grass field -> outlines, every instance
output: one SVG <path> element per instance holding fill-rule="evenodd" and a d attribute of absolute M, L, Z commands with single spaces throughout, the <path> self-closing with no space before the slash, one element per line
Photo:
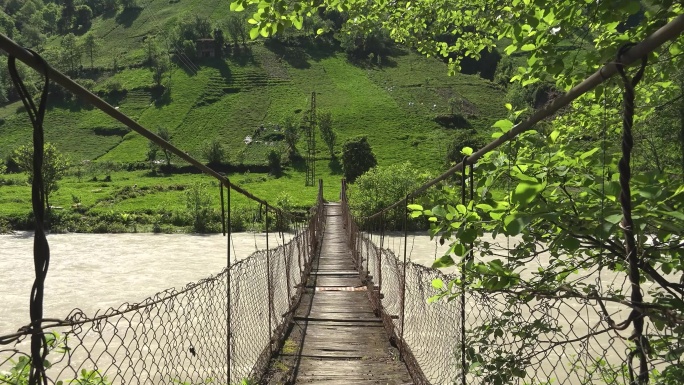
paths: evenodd
<path fill-rule="evenodd" d="M 427 59 L 407 49 L 397 48 L 382 66 L 350 63 L 343 52 L 310 44 L 300 47 L 285 46 L 276 42 L 255 41 L 249 44 L 250 49 L 224 59 L 195 59 L 194 64 L 201 68 L 195 74 L 182 66 L 173 66 L 167 91 L 171 97 L 162 98 L 154 85 L 151 69 L 140 66 L 145 56 L 143 41 L 144 36 L 157 34 L 177 19 L 196 13 L 219 20 L 227 15 L 227 7 L 220 0 L 190 0 L 174 3 L 153 0 L 136 9 L 95 19 L 90 31 L 105 40 L 95 59 L 95 67 L 109 69 L 116 55 L 120 71 L 99 71 L 92 91 L 103 93 L 111 82 L 119 83 L 123 90 L 116 96 L 107 96 L 109 102 L 150 130 L 168 129 L 173 143 L 202 160 L 202 149 L 207 141 L 219 140 L 227 150 L 230 164 L 264 165 L 270 149 L 284 150 L 284 142 L 255 141 L 246 145 L 244 139 L 262 125 L 269 131 L 290 114 L 300 115 L 309 108 L 311 92 L 317 92 L 317 111 L 330 111 L 338 137 L 336 149 L 347 139 L 359 135 L 366 135 L 381 166 L 408 161 L 420 169 L 435 172 L 443 167 L 446 148 L 459 128 L 444 128 L 434 121 L 436 117 L 451 113 L 450 100 L 457 99 L 469 107 L 465 126 L 486 137 L 493 122 L 507 115 L 504 106 L 505 91 L 496 85 L 475 75 L 458 74 L 449 78 L 445 64 L 435 59 Z M 146 162 L 148 141 L 98 110 L 74 99 L 50 104 L 45 120 L 45 138 L 69 156 L 74 167 L 73 175 L 62 181 L 51 202 L 69 212 L 77 200 L 81 205 L 73 210 L 86 215 L 110 211 L 122 213 L 159 211 L 163 208 L 182 209 L 182 191 L 168 188 L 173 185 L 188 186 L 200 180 L 210 182 L 209 178 L 191 174 L 151 177 L 147 170 L 121 171 L 122 166 Z M 264 174 L 232 175 L 230 179 L 271 202 L 286 193 L 296 207 L 306 207 L 314 203 L 316 188 L 304 188 L 305 171 L 301 164 L 289 164 L 279 179 Z M 29 142 L 31 135 L 29 120 L 19 102 L 0 107 L 0 156 L 3 160 L 16 148 Z M 30 209 L 29 188 L 24 182 L 26 176 L 8 175 L 0 185 L 0 216 L 25 215 Z M 330 166 L 330 156 L 318 133 L 316 154 L 318 177 L 324 180 L 327 199 L 336 200 L 339 193 L 340 169 Z M 150 187 L 144 194 L 123 200 L 113 198 L 120 189 L 133 185 Z M 79 182 L 75 175 L 99 164 L 106 171 L 91 172 Z M 297 146 L 301 154 L 306 153 L 306 141 L 303 134 Z M 101 181 L 105 174 L 111 177 L 112 182 L 84 182 L 95 176 Z"/>

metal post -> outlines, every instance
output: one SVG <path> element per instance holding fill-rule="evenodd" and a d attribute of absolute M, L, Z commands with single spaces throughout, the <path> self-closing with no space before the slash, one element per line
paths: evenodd
<path fill-rule="evenodd" d="M 272 314 L 273 302 L 270 261 L 269 233 L 269 218 L 268 214 L 269 210 L 268 202 L 265 206 L 265 230 L 266 234 L 267 276 L 267 283 L 268 305 L 269 334 L 269 350 L 273 349 L 272 348 L 272 332 L 273 334 L 272 325 Z"/>
<path fill-rule="evenodd" d="M 227 191 L 227 204 L 228 208 L 227 213 L 227 269 L 226 273 L 227 287 L 227 356 L 227 367 L 228 365 L 227 374 L 228 384 L 231 384 L 231 351 L 230 347 L 231 341 L 231 290 L 230 292 L 231 276 L 230 260 L 231 255 L 230 251 L 231 245 L 231 190 L 228 186 Z"/>
<path fill-rule="evenodd" d="M 406 208 L 408 204 L 409 195 L 406 195 L 403 207 L 404 215 L 403 225 L 404 229 L 403 271 L 402 278 L 401 303 L 402 316 L 401 329 L 401 336 L 400 340 L 401 344 L 400 349 L 400 356 L 403 361 L 404 340 L 405 320 L 405 307 L 406 285 L 406 276 L 407 254 L 407 244 L 408 232 L 407 219 Z"/>
<path fill-rule="evenodd" d="M 466 275 L 465 274 L 465 269 L 466 261 L 464 260 L 460 263 L 461 281 L 461 293 L 460 297 L 461 303 L 461 363 L 462 366 L 461 371 L 461 379 L 462 385 L 466 385 L 466 367 L 467 363 L 466 356 L 465 331 L 466 325 L 466 315 L 465 292 L 466 283 L 465 282 Z M 463 158 L 464 166 L 464 170 L 462 171 L 461 186 L 461 200 L 463 205 L 467 204 L 466 195 L 466 172 L 465 166 L 467 163 L 467 156 Z"/>

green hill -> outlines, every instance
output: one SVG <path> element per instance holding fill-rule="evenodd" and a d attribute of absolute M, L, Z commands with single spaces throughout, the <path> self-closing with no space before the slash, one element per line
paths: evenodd
<path fill-rule="evenodd" d="M 447 76 L 446 66 L 439 60 L 429 59 L 402 47 L 392 47 L 380 62 L 367 59 L 350 62 L 346 53 L 334 44 L 323 44 L 314 38 L 291 32 L 285 38 L 253 41 L 221 58 L 179 57 L 168 35 L 179 22 L 196 15 L 207 17 L 212 24 L 220 26 L 229 14 L 225 1 L 215 0 L 184 0 L 177 2 L 154 0 L 139 7 L 107 13 L 93 19 L 87 31 L 102 40 L 93 57 L 93 69 L 87 55 L 82 56 L 80 69 L 70 72 L 81 82 L 150 130 L 168 129 L 175 144 L 201 160 L 204 143 L 218 139 L 227 150 L 228 163 L 235 165 L 265 165 L 267 153 L 273 148 L 284 150 L 284 142 L 267 138 L 287 115 L 302 116 L 309 107 L 311 91 L 317 92 L 317 111 L 331 112 L 337 136 L 337 149 L 347 138 L 366 134 L 381 166 L 408 161 L 416 167 L 433 173 L 443 168 L 447 145 L 465 129 L 487 138 L 492 123 L 507 114 L 503 104 L 505 89 L 476 75 Z M 101 166 L 100 177 L 120 169 L 138 169 L 146 165 L 148 141 L 96 109 L 70 96 L 52 98 L 45 120 L 46 138 L 69 156 L 73 164 L 86 164 L 64 181 L 52 202 L 67 207 L 77 195 L 82 201 L 94 186 L 80 186 L 75 175 Z M 295 205 L 305 206 L 313 202 L 314 188 L 302 195 L 304 169 L 296 162 L 288 165 L 282 178 L 265 177 L 249 189 L 271 201 L 284 192 L 290 194 Z M 31 129 L 20 102 L 14 101 L 0 107 L 0 156 L 4 159 L 16 148 L 29 142 Z M 146 40 L 155 34 L 160 41 L 168 40 L 169 52 L 177 54 L 162 88 L 156 86 L 147 61 Z M 336 199 L 340 175 L 319 135 L 317 151 L 317 171 L 330 187 L 329 198 Z M 24 198 L 17 198 L 26 187 L 13 184 L 14 191 L 0 202 L 6 215 L 28 212 L 28 189 Z M 126 206 L 103 199 L 89 204 L 89 210 L 133 211 L 142 209 L 143 203 Z M 56 56 L 63 38 L 55 34 L 45 39 L 42 49 L 48 59 Z M 191 183 L 175 175 L 173 181 L 156 178 L 149 182 L 150 187 Z M 124 178 L 139 181 L 147 175 L 140 171 L 112 178 L 112 191 L 117 191 L 116 181 Z M 264 126 L 265 137 L 246 144 L 245 138 Z M 297 147 L 300 153 L 306 153 L 306 141 L 302 134 Z M 235 176 L 232 180 L 254 182 L 254 176 Z"/>

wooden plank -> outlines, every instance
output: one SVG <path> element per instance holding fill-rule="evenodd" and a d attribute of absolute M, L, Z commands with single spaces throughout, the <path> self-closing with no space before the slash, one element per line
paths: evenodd
<path fill-rule="evenodd" d="M 405 364 L 397 360 L 398 351 L 391 346 L 381 319 L 375 316 L 365 291 L 352 291 L 356 289 L 366 289 L 358 275 L 345 237 L 339 205 L 329 204 L 326 208 L 326 226 L 320 254 L 314 261 L 312 273 L 295 314 L 293 331 L 299 333 L 297 350 L 289 348 L 287 353 L 281 352 L 273 362 L 287 362 L 285 366 L 294 368 L 287 376 L 293 376 L 292 383 L 305 384 L 346 385 L 350 384 L 405 385 L 413 384 Z"/>
<path fill-rule="evenodd" d="M 357 271 L 353 270 L 346 271 L 340 270 L 320 270 L 316 271 L 312 271 L 311 274 L 317 276 L 329 276 L 327 275 L 334 276 L 358 276 L 359 274 Z"/>

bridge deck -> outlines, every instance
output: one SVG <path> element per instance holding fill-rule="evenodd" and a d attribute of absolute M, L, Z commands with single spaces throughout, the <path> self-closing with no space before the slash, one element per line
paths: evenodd
<path fill-rule="evenodd" d="M 405 365 L 398 358 L 398 351 L 391 346 L 381 320 L 373 313 L 365 288 L 354 267 L 349 248 L 346 244 L 340 205 L 331 203 L 326 205 L 326 227 L 320 256 L 315 260 L 306 292 L 296 313 L 293 328 L 288 339 L 272 364 L 270 383 L 278 383 L 288 376 L 295 384 L 384 384 L 411 384 L 412 380 Z M 280 371 L 281 378 L 273 373 Z"/>

